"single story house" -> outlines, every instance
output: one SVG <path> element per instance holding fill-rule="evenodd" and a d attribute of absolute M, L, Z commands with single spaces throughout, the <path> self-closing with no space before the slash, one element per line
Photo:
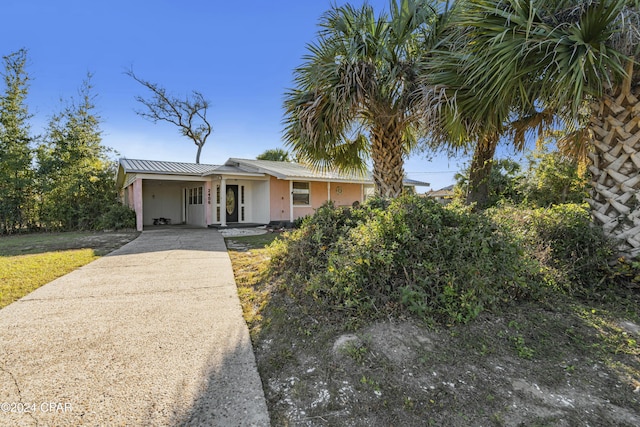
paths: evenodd
<path fill-rule="evenodd" d="M 449 185 L 449 186 L 442 188 L 438 190 L 432 190 L 426 193 L 425 197 L 431 198 L 442 204 L 446 204 L 450 203 L 453 199 L 455 195 L 454 190 L 454 185 Z"/>
<path fill-rule="evenodd" d="M 292 222 L 297 218 L 310 214 L 328 200 L 332 201 L 338 206 L 351 206 L 355 202 L 362 202 L 374 192 L 372 176 L 316 171 L 298 163 L 230 158 L 224 165 L 201 164 L 146 160 L 120 159 L 117 175 L 117 182 L 122 202 L 136 211 L 136 225 L 138 230 L 158 223 L 185 224 L 204 227 L 223 227 L 241 224 L 267 224 L 275 222 Z M 412 188 L 429 184 L 407 179 L 405 185 Z"/>

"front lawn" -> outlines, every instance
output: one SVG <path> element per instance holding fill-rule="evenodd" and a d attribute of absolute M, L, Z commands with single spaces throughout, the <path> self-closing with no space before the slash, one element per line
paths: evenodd
<path fill-rule="evenodd" d="M 92 249 L 79 249 L 73 250 L 14 256 L 0 257 L 0 309 L 23 297 L 43 285 L 80 267 L 98 258 Z"/>
<path fill-rule="evenodd" d="M 140 233 L 132 232 L 96 233 L 91 232 L 73 232 L 69 233 L 43 233 L 3 237 L 0 241 L 0 309 L 23 297 L 41 286 L 80 267 L 125 244 L 137 237 Z"/>

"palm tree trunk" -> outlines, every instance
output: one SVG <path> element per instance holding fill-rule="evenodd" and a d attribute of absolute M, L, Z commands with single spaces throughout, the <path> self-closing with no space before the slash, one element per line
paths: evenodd
<path fill-rule="evenodd" d="M 479 140 L 475 150 L 470 169 L 469 176 L 468 190 L 466 200 L 466 204 L 475 204 L 475 209 L 478 210 L 485 208 L 487 205 L 489 197 L 489 183 L 491 171 L 493 164 L 493 159 L 498 141 L 498 137 L 487 136 Z"/>
<path fill-rule="evenodd" d="M 385 198 L 395 198 L 401 195 L 403 190 L 404 172 L 404 147 L 402 133 L 402 127 L 397 120 L 389 120 L 389 121 L 377 124 L 372 133 L 372 146 L 373 176 L 376 188 L 376 195 Z"/>
<path fill-rule="evenodd" d="M 589 155 L 592 162 L 589 168 L 592 174 L 590 205 L 594 223 L 602 227 L 606 235 L 612 238 L 616 241 L 620 255 L 635 258 L 640 253 L 640 86 L 637 79 L 633 78 L 633 62 L 627 65 L 628 79 L 619 86 L 615 87 L 606 94 L 600 102 L 592 104 L 592 114 L 590 122 L 590 128 L 592 135 L 592 151 Z"/>

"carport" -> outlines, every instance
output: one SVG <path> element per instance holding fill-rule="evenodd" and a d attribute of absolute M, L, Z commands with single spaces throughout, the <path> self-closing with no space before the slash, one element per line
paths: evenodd
<path fill-rule="evenodd" d="M 124 181 L 118 184 L 123 190 L 121 196 L 122 201 L 135 210 L 137 228 L 140 232 L 145 227 L 160 224 L 184 224 L 200 227 L 205 227 L 211 223 L 212 216 L 211 199 L 211 179 L 202 175 L 218 167 L 215 165 L 121 159 L 120 166 L 123 170 L 118 172 L 118 179 Z"/>

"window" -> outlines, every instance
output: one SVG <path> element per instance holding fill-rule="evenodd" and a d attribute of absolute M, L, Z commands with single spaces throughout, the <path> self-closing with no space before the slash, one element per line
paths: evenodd
<path fill-rule="evenodd" d="M 292 193 L 293 197 L 293 205 L 300 206 L 310 206 L 310 186 L 309 182 L 297 182 L 293 181 L 293 189 Z"/>
<path fill-rule="evenodd" d="M 364 189 L 364 200 L 366 200 L 374 196 L 375 194 L 375 187 L 373 186 L 365 186 Z"/>
<path fill-rule="evenodd" d="M 189 205 L 199 205 L 203 204 L 203 187 L 199 187 L 195 188 L 190 188 L 189 191 L 189 196 L 188 201 L 189 199 Z"/>

